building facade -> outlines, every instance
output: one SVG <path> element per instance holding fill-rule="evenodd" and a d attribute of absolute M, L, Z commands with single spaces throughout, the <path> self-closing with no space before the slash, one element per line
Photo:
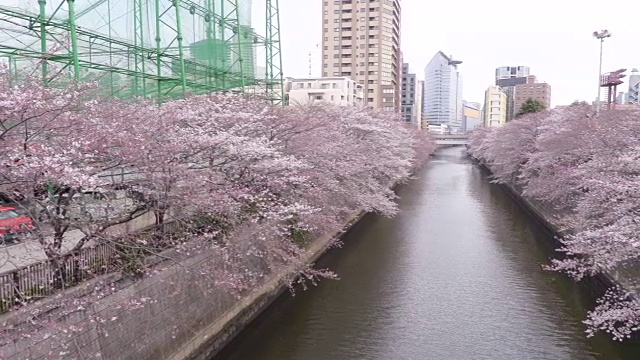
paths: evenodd
<path fill-rule="evenodd" d="M 491 85 L 485 92 L 484 119 L 484 125 L 487 127 L 499 127 L 505 125 L 507 121 L 507 96 L 500 86 L 495 85 Z"/>
<path fill-rule="evenodd" d="M 616 104 L 628 104 L 629 102 L 629 97 L 627 93 L 623 92 L 619 92 L 616 98 Z"/>
<path fill-rule="evenodd" d="M 481 116 L 482 112 L 482 107 L 480 103 L 463 101 L 463 113 L 464 117 L 463 122 L 463 131 L 470 131 L 476 128 L 484 125 L 483 120 Z"/>
<path fill-rule="evenodd" d="M 424 87 L 424 81 L 418 80 L 416 84 L 416 88 L 414 104 L 413 111 L 413 118 L 417 127 L 421 129 L 426 128 L 426 124 L 422 112 L 422 103 Z"/>
<path fill-rule="evenodd" d="M 431 60 L 425 69 L 422 112 L 429 124 L 438 125 L 446 125 L 454 132 L 462 131 L 463 110 L 462 97 L 462 80 L 457 68 L 457 66 L 460 62 L 454 60 L 440 51 Z"/>
<path fill-rule="evenodd" d="M 495 69 L 495 75 L 496 85 L 498 80 L 504 79 L 515 78 L 526 77 L 530 75 L 530 68 L 527 66 L 503 66 Z"/>
<path fill-rule="evenodd" d="M 353 79 L 363 86 L 366 106 L 390 111 L 401 112 L 400 87 L 402 74 L 400 44 L 401 14 L 400 0 L 375 0 L 371 1 L 345 0 L 325 0 L 323 4 L 323 32 L 322 51 L 323 63 L 322 76 L 345 76 Z"/>
<path fill-rule="evenodd" d="M 515 118 L 517 111 L 515 103 L 515 89 L 517 85 L 526 84 L 536 83 L 536 78 L 533 74 L 520 77 L 508 77 L 496 79 L 496 85 L 500 86 L 505 93 L 507 97 L 507 122 Z M 498 74 L 500 69 L 516 69 L 519 67 L 505 67 L 496 69 L 496 74 Z M 520 66 L 519 68 L 523 68 L 525 70 L 521 70 L 521 73 L 529 73 L 529 67 Z"/>
<path fill-rule="evenodd" d="M 287 78 L 285 87 L 287 90 L 286 101 L 287 105 L 298 105 L 308 104 L 314 102 L 326 102 L 340 106 L 363 106 L 364 102 L 364 90 L 362 86 L 350 78 L 344 77 L 321 77 L 319 78 L 311 78 L 297 79 Z"/>
<path fill-rule="evenodd" d="M 640 71 L 635 67 L 630 74 L 628 81 L 629 85 L 628 96 L 628 104 L 640 104 Z"/>
<path fill-rule="evenodd" d="M 404 62 L 403 67 L 402 85 L 401 92 L 402 116 L 405 121 L 415 125 L 415 126 L 422 129 L 422 94 L 424 87 L 424 81 L 417 80 L 416 74 L 410 73 L 409 70 L 409 64 L 405 63 Z"/>
<path fill-rule="evenodd" d="M 545 109 L 550 109 L 551 101 L 551 88 L 549 84 L 545 83 L 533 83 L 529 84 L 520 84 L 515 86 L 514 97 L 514 110 L 516 115 L 519 112 L 523 104 L 526 100 L 530 98 L 538 101 L 545 105 Z"/>
<path fill-rule="evenodd" d="M 405 63 L 402 66 L 401 100 L 402 109 L 401 113 L 403 118 L 406 122 L 412 122 L 415 120 L 413 116 L 415 104 L 415 100 L 417 81 L 416 74 L 409 73 L 409 64 Z"/>

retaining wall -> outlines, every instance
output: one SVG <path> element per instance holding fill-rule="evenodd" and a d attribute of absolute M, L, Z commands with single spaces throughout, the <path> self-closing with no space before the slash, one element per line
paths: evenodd
<path fill-rule="evenodd" d="M 286 289 L 286 273 L 267 273 L 261 259 L 256 257 L 245 257 L 243 266 L 249 271 L 262 274 L 262 278 L 253 289 L 245 291 L 239 296 L 230 292 L 229 287 L 209 281 L 203 281 L 197 269 L 225 266 L 225 259 L 213 248 L 201 252 L 164 254 L 164 258 L 176 262 L 153 276 L 136 282 L 119 278 L 117 274 L 108 275 L 71 289 L 60 295 L 79 305 L 69 313 L 61 314 L 57 305 L 59 297 L 45 299 L 27 306 L 27 311 L 16 311 L 0 316 L 3 335 L 9 335 L 18 328 L 35 330 L 29 337 L 18 336 L 13 340 L 0 345 L 0 359 L 133 359 L 137 360 L 178 359 L 204 359 L 220 350 L 224 345 Z M 342 236 L 343 231 L 316 240 L 310 246 L 304 260 L 309 263 L 313 262 L 324 253 L 336 237 Z M 93 299 L 95 283 L 120 281 L 119 290 L 98 299 Z M 34 325 L 29 325 L 30 309 L 51 309 Z M 363 213 L 353 214 L 347 223 L 351 225 L 362 217 Z M 132 302 L 140 302 L 142 306 L 121 306 Z M 166 264 L 162 259 L 158 259 L 158 264 Z"/>

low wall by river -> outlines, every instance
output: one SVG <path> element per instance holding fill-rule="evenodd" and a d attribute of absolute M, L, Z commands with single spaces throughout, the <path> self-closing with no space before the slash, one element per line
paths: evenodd
<path fill-rule="evenodd" d="M 203 280 L 198 268 L 224 266 L 225 261 L 213 247 L 195 254 L 169 253 L 163 255 L 175 264 L 169 265 L 159 260 L 158 265 L 164 268 L 155 275 L 139 281 L 123 280 L 115 273 L 71 289 L 57 296 L 28 305 L 26 310 L 7 313 L 0 317 L 3 337 L 13 339 L 0 345 L 0 359 L 133 359 L 137 360 L 176 359 L 204 359 L 220 350 L 225 344 L 287 288 L 287 273 L 264 273 L 264 264 L 260 258 L 247 257 L 242 265 L 249 271 L 265 275 L 256 287 L 241 294 L 233 294 L 228 287 Z M 335 238 L 342 235 L 342 231 L 312 242 L 304 259 L 307 263 L 312 263 L 327 250 Z M 119 290 L 102 296 L 94 292 L 97 282 L 108 283 L 120 281 Z M 40 319 L 30 325 L 29 318 L 35 309 L 45 310 Z M 60 309 L 60 295 L 74 303 L 71 311 L 67 305 L 63 313 Z M 356 222 L 363 214 L 358 212 L 347 221 L 349 226 Z"/>

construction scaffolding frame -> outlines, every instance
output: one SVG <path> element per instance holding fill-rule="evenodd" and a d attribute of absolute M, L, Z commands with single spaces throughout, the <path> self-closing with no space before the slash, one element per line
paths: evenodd
<path fill-rule="evenodd" d="M 9 66 L 17 71 L 24 63 L 36 63 L 44 80 L 54 85 L 67 79 L 100 82 L 105 93 L 121 97 L 144 97 L 161 101 L 183 97 L 188 94 L 202 94 L 214 92 L 230 92 L 261 97 L 275 105 L 283 104 L 283 77 L 280 41 L 278 0 L 264 0 L 266 30 L 264 35 L 257 33 L 252 26 L 252 0 L 7 0 L 16 2 L 17 6 L 0 5 L 0 56 L 8 59 Z"/>

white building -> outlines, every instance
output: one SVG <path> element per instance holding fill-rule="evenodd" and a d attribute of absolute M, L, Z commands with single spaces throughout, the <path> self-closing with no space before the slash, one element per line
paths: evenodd
<path fill-rule="evenodd" d="M 457 69 L 457 65 L 461 63 L 452 59 L 440 51 L 431 60 L 425 68 L 425 75 L 423 97 L 423 106 L 422 111 L 424 116 L 430 125 L 447 125 L 451 132 L 459 132 L 462 128 L 463 113 L 462 96 L 462 84 L 461 77 Z"/>
<path fill-rule="evenodd" d="M 424 81 L 418 80 L 416 83 L 415 99 L 412 113 L 412 117 L 415 121 L 416 126 L 419 128 L 424 129 L 426 126 L 423 121 L 424 119 L 422 111 L 422 107 L 424 86 Z"/>
<path fill-rule="evenodd" d="M 628 103 L 633 104 L 640 104 L 640 71 L 636 68 L 634 68 L 631 73 L 628 79 L 629 86 L 629 90 L 627 95 Z"/>
<path fill-rule="evenodd" d="M 308 104 L 314 102 L 326 102 L 341 106 L 363 106 L 364 93 L 362 85 L 347 77 L 316 77 L 299 79 L 288 78 L 285 88 L 287 89 L 287 105 L 304 104 Z"/>

